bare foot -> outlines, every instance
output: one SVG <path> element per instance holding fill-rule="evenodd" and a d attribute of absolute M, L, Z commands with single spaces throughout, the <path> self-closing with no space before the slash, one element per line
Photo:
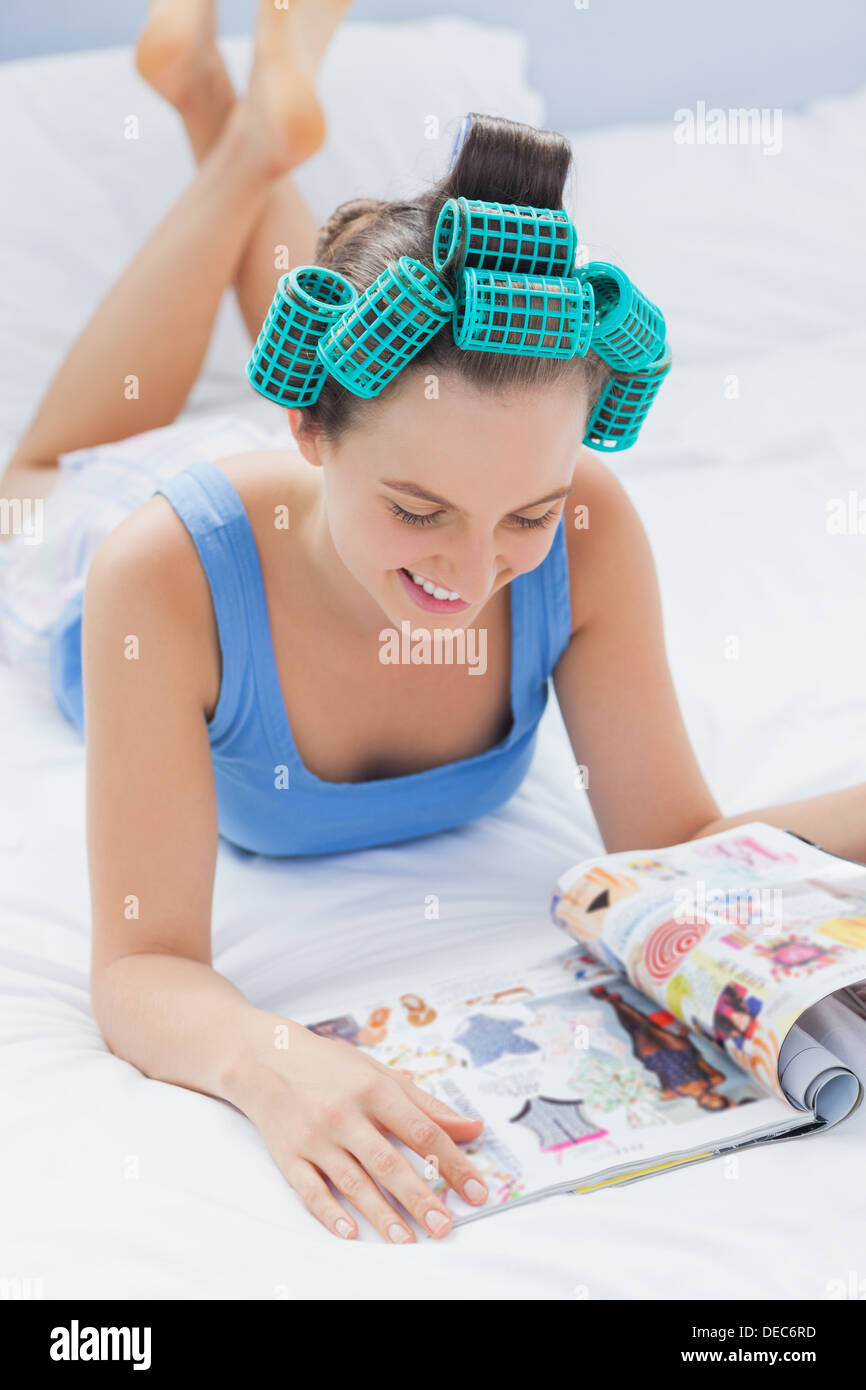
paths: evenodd
<path fill-rule="evenodd" d="M 182 115 L 198 158 L 202 157 L 218 135 L 234 103 L 234 91 L 216 42 L 215 0 L 151 0 L 150 16 L 136 47 L 136 67 L 143 78 Z"/>
<path fill-rule="evenodd" d="M 274 163 L 288 171 L 313 154 L 325 140 L 326 124 L 315 86 L 319 65 L 333 33 L 349 7 L 350 0 L 260 0 L 248 101 L 248 107 L 259 123 L 261 140 L 269 142 Z"/>

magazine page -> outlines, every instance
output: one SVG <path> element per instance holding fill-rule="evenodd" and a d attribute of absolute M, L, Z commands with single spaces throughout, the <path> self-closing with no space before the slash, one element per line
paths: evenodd
<path fill-rule="evenodd" d="M 849 987 L 838 996 L 844 1006 L 861 1018 L 866 1018 L 866 982 Z"/>
<path fill-rule="evenodd" d="M 866 1083 L 866 1020 L 848 1009 L 844 994 L 824 999 L 807 1011 L 799 1021 L 799 1029 L 829 1052 L 860 1079 L 861 1083 Z"/>
<path fill-rule="evenodd" d="M 836 1050 L 832 1051 L 803 1026 L 814 1010 L 807 1010 L 798 1023 L 791 1026 L 780 1048 L 777 1071 L 781 1088 L 792 1103 L 812 1112 L 828 1125 L 839 1123 L 859 1105 L 863 1091 L 857 1071 L 846 1065 Z M 832 1029 L 817 1029 L 829 1040 Z"/>
<path fill-rule="evenodd" d="M 460 1113 L 485 1120 L 485 1129 L 466 1149 L 488 1184 L 491 1199 L 481 1212 L 470 1208 L 438 1176 L 434 1164 L 398 1145 L 415 1168 L 424 1173 L 461 1223 L 560 1188 L 584 1190 L 651 1172 L 694 1156 L 709 1157 L 737 1142 L 814 1127 L 813 1118 L 768 1095 L 699 1031 L 691 1030 L 584 951 L 571 946 L 529 966 L 515 955 L 469 976 L 465 973 L 413 990 L 368 998 L 336 1017 L 306 1024 L 316 1032 L 366 1049 L 383 1064 L 398 1068 Z"/>
<path fill-rule="evenodd" d="M 633 985 L 691 1028 L 706 1033 L 757 1080 L 780 1097 L 787 1093 L 779 1077 L 779 1052 L 792 1026 L 818 1001 L 866 979 L 866 867 L 829 854 L 784 831 L 756 822 L 662 851 L 613 854 L 571 870 L 559 880 L 552 906 L 553 920 L 603 962 L 625 973 Z"/>

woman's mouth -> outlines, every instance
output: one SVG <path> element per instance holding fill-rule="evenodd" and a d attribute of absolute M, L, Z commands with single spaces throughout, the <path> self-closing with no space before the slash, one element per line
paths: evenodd
<path fill-rule="evenodd" d="M 404 588 L 418 607 L 430 612 L 455 614 L 465 610 L 472 605 L 454 591 L 449 590 L 420 574 L 401 568 L 396 571 Z"/>

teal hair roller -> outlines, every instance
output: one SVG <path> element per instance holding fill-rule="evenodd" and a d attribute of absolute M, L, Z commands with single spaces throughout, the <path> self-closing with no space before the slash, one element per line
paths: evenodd
<path fill-rule="evenodd" d="M 615 452 L 629 448 L 636 442 L 641 426 L 660 387 L 671 366 L 671 351 L 667 346 L 658 361 L 643 371 L 629 375 L 615 374 L 607 381 L 600 397 L 589 418 L 583 442 L 595 450 Z"/>
<path fill-rule="evenodd" d="M 313 404 L 318 398 L 326 373 L 317 351 L 319 339 L 357 297 L 357 290 L 341 275 L 331 269 L 311 265 L 296 267 L 279 280 L 276 293 L 255 343 L 246 371 L 249 381 L 261 395 L 286 407 L 303 407 Z"/>
<path fill-rule="evenodd" d="M 595 294 L 596 322 L 592 336 L 592 348 L 610 367 L 623 372 L 641 370 L 658 361 L 664 349 L 666 334 L 665 320 L 659 309 L 642 294 L 620 268 L 606 262 L 592 262 L 575 272 L 582 281 L 592 286 Z"/>
<path fill-rule="evenodd" d="M 564 210 L 472 200 L 461 197 L 447 200 L 440 210 L 433 237 L 433 261 L 437 271 L 466 267 L 501 272 L 568 277 L 573 273 L 577 236 L 576 229 Z"/>
<path fill-rule="evenodd" d="M 563 358 L 585 355 L 590 343 L 594 320 L 594 290 L 576 278 L 497 272 L 469 267 L 462 272 L 453 322 L 454 340 L 460 348 L 532 356 Z"/>
<path fill-rule="evenodd" d="M 455 310 L 454 297 L 433 271 L 414 258 L 404 256 L 389 265 L 341 315 L 319 342 L 318 353 L 329 373 L 354 394 L 366 398 L 376 397 L 388 382 L 425 346 Z"/>

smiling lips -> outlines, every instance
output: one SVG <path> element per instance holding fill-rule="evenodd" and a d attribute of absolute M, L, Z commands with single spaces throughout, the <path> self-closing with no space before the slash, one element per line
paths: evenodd
<path fill-rule="evenodd" d="M 454 614 L 461 612 L 472 605 L 457 593 L 436 584 L 422 575 L 399 568 L 397 573 L 404 588 L 416 605 L 427 611 Z"/>

